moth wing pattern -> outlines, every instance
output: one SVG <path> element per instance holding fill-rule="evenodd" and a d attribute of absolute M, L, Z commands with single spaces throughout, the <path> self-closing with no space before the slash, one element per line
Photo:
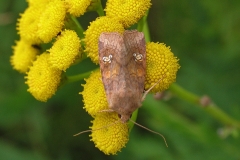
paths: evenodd
<path fill-rule="evenodd" d="M 108 101 L 108 103 L 111 98 L 112 92 L 114 92 L 116 85 L 117 82 L 115 81 L 118 79 L 120 72 L 120 67 L 116 59 L 118 54 L 121 53 L 123 45 L 123 40 L 122 35 L 116 32 L 112 32 L 110 33 L 102 33 L 99 38 L 98 49 L 99 47 L 99 60 L 100 68 L 102 76 L 102 80 L 104 85 L 104 87 Z M 104 62 L 103 58 L 110 58 L 110 61 L 108 61 Z"/>
<path fill-rule="evenodd" d="M 127 49 L 127 52 L 132 55 L 130 57 L 132 58 L 131 63 L 128 63 L 127 68 L 128 70 L 132 81 L 136 81 L 131 84 L 135 85 L 134 88 L 136 88 L 136 94 L 138 94 L 138 98 L 141 98 L 144 90 L 144 85 L 146 74 L 146 44 L 144 36 L 145 35 L 141 32 L 136 31 L 138 30 L 126 30 L 124 33 L 124 42 Z"/>

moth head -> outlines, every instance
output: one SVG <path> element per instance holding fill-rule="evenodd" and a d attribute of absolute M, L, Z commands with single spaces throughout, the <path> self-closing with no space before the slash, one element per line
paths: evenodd
<path fill-rule="evenodd" d="M 128 122 L 131 116 L 132 115 L 122 115 L 118 114 L 119 118 L 120 118 L 122 123 L 124 123 Z"/>

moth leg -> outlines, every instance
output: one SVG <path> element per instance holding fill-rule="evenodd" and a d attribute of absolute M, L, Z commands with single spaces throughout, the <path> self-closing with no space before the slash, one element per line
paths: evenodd
<path fill-rule="evenodd" d="M 142 101 L 145 101 L 143 100 L 147 97 L 146 96 L 155 86 L 161 82 L 163 78 L 160 79 L 152 86 L 146 91 L 144 93 L 142 97 Z"/>

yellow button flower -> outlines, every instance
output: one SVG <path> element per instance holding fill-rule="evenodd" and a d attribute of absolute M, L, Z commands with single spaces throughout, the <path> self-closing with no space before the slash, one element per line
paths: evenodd
<path fill-rule="evenodd" d="M 90 25 L 84 34 L 85 34 L 85 40 L 84 38 L 85 46 L 85 52 L 87 52 L 88 57 L 90 57 L 93 62 L 97 64 L 99 63 L 98 48 L 98 41 L 99 37 L 102 32 L 116 32 L 123 33 L 124 31 L 123 25 L 114 19 L 106 17 L 101 17 L 99 18 L 98 18 L 94 21 L 90 23 Z"/>
<path fill-rule="evenodd" d="M 101 75 L 100 70 L 97 70 L 92 73 L 88 79 L 86 79 L 86 84 L 82 86 L 84 87 L 83 92 L 79 93 L 83 96 L 84 107 L 89 114 L 94 117 L 100 111 L 108 109 L 108 104 L 103 84 L 101 80 Z"/>
<path fill-rule="evenodd" d="M 45 9 L 41 15 L 39 20 L 38 27 L 38 31 L 37 33 L 41 40 L 45 43 L 47 43 L 51 41 L 61 30 L 64 24 L 64 19 L 66 14 L 66 10 L 64 1 L 58 0 L 51 0 L 47 5 Z"/>
<path fill-rule="evenodd" d="M 49 54 L 45 53 L 44 53 L 39 56 L 38 56 L 37 60 L 33 62 L 33 66 L 31 66 L 31 67 L 25 78 L 26 78 L 26 84 L 27 84 L 29 88 L 28 90 L 37 100 L 45 102 L 46 101 L 54 95 L 60 82 L 61 76 L 61 71 L 57 69 L 51 67 L 51 65 L 49 61 Z"/>
<path fill-rule="evenodd" d="M 18 20 L 17 27 L 18 33 L 19 33 L 21 38 L 24 39 L 28 40 L 30 43 L 35 44 L 40 44 L 41 42 L 40 38 L 39 38 L 37 33 L 38 27 L 39 18 L 43 10 L 43 8 L 38 6 L 30 6 L 25 10 L 23 14 L 20 14 L 21 17 Z"/>
<path fill-rule="evenodd" d="M 51 49 L 49 50 L 50 54 L 50 58 L 49 59 L 53 67 L 57 68 L 64 71 L 71 65 L 78 56 L 80 56 L 81 48 L 80 40 L 78 37 L 78 36 L 75 31 L 70 30 L 66 30 L 60 33 L 62 34 L 58 36 L 56 41 L 53 45 Z"/>
<path fill-rule="evenodd" d="M 91 128 L 93 131 L 91 135 L 89 135 L 93 138 L 90 140 L 94 142 L 96 147 L 103 152 L 108 155 L 112 154 L 114 155 L 115 154 L 123 148 L 128 141 L 128 137 L 129 135 L 127 123 L 123 123 L 118 120 L 120 120 L 117 113 L 113 112 L 109 113 L 110 112 L 103 112 L 98 114 L 92 122 L 93 124 Z"/>
<path fill-rule="evenodd" d="M 116 18 L 123 24 L 125 28 L 127 28 L 134 24 L 138 22 L 139 19 L 143 16 L 144 16 L 145 12 L 149 9 L 151 5 L 150 0 L 112 0 L 108 0 L 106 6 L 105 10 L 106 12 L 106 16 L 114 18 Z"/>
<path fill-rule="evenodd" d="M 37 54 L 39 54 L 39 50 L 33 47 L 31 43 L 22 39 L 18 41 L 17 41 L 15 46 L 13 48 L 13 54 L 10 59 L 11 64 L 13 67 L 13 68 L 22 73 L 23 73 L 27 72 L 29 68 L 32 64 L 32 63 L 36 58 Z"/>
<path fill-rule="evenodd" d="M 168 88 L 171 83 L 175 82 L 177 72 L 180 67 L 178 63 L 178 59 L 175 57 L 171 51 L 170 47 L 166 47 L 166 45 L 162 43 L 157 43 L 151 42 L 146 44 L 146 52 L 147 58 L 146 62 L 147 66 L 146 73 L 145 87 L 146 91 L 148 89 L 161 79 L 161 81 L 150 91 L 156 93 L 164 90 Z"/>
<path fill-rule="evenodd" d="M 91 1 L 92 0 L 65 0 L 66 2 L 66 4 L 68 12 L 74 16 L 79 17 L 79 16 L 84 14 L 86 11 L 88 6 L 90 5 Z"/>

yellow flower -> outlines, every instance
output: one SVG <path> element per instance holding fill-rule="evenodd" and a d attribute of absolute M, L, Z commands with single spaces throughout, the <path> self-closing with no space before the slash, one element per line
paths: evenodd
<path fill-rule="evenodd" d="M 150 8 L 151 4 L 150 0 L 108 0 L 106 6 L 105 10 L 106 12 L 106 16 L 109 17 L 116 18 L 123 24 L 125 28 L 127 28 L 134 24 L 143 16 L 144 16 L 145 12 Z"/>
<path fill-rule="evenodd" d="M 157 43 L 151 42 L 146 44 L 146 52 L 147 58 L 146 62 L 147 66 L 146 73 L 145 87 L 146 91 L 148 89 L 161 79 L 161 81 L 150 91 L 156 93 L 164 90 L 168 88 L 170 84 L 174 82 L 176 78 L 176 74 L 178 70 L 180 67 L 178 63 L 178 59 L 175 57 L 171 51 L 170 47 L 166 47 L 166 45 L 162 43 Z"/>
<path fill-rule="evenodd" d="M 108 104 L 103 84 L 101 80 L 101 77 L 100 70 L 97 70 L 92 73 L 88 79 L 86 79 L 86 84 L 82 86 L 84 87 L 83 92 L 79 93 L 83 96 L 84 107 L 89 114 L 94 117 L 100 111 L 108 109 Z"/>
<path fill-rule="evenodd" d="M 38 31 L 37 33 L 41 40 L 45 43 L 47 43 L 51 41 L 61 30 L 64 24 L 64 19 L 66 14 L 66 10 L 64 1 L 58 0 L 52 0 L 47 4 L 46 8 L 41 15 L 39 20 L 38 27 Z"/>
<path fill-rule="evenodd" d="M 61 71 L 57 69 L 51 67 L 49 60 L 49 54 L 45 53 L 44 53 L 39 56 L 38 56 L 37 60 L 33 62 L 33 64 L 30 68 L 29 72 L 27 73 L 26 80 L 26 84 L 27 84 L 29 88 L 28 90 L 37 100 L 45 102 L 46 101 L 54 95 L 60 82 L 61 76 Z"/>
<path fill-rule="evenodd" d="M 73 15 L 77 17 L 84 14 L 86 11 L 88 6 L 90 5 L 91 1 L 92 0 L 65 0 L 66 2 L 68 12 Z"/>
<path fill-rule="evenodd" d="M 39 54 L 39 50 L 33 47 L 32 44 L 27 41 L 25 41 L 22 39 L 18 41 L 17 41 L 15 46 L 13 48 L 13 54 L 10 59 L 11 64 L 15 70 L 19 71 L 19 72 L 23 73 L 27 72 L 29 68 L 32 64 L 32 63 L 36 58 L 37 54 Z"/>
<path fill-rule="evenodd" d="M 41 42 L 40 38 L 39 38 L 37 33 L 38 27 L 39 18 L 41 14 L 43 9 L 42 7 L 34 6 L 30 6 L 25 10 L 23 14 L 19 15 L 21 16 L 18 20 L 17 27 L 18 33 L 19 33 L 21 38 L 27 40 L 33 44 L 40 44 Z"/>
<path fill-rule="evenodd" d="M 110 112 L 103 112 L 99 114 L 97 114 L 97 115 L 93 121 L 92 120 L 93 125 L 91 128 L 93 131 L 91 135 L 90 136 L 92 137 L 91 141 L 93 141 L 96 147 L 103 152 L 108 155 L 113 154 L 115 154 L 123 148 L 128 141 L 128 135 L 129 135 L 127 123 L 123 123 L 119 121 L 119 118 L 117 113 L 113 112 L 109 113 Z"/>
<path fill-rule="evenodd" d="M 84 38 L 85 46 L 85 51 L 94 63 L 98 64 L 99 63 L 98 52 L 98 41 L 99 37 L 102 32 L 117 32 L 122 33 L 124 32 L 124 28 L 123 27 L 119 22 L 114 19 L 106 17 L 99 17 L 94 21 L 90 23 L 90 25 L 84 34 L 85 34 L 85 40 Z"/>
<path fill-rule="evenodd" d="M 80 40 L 77 35 L 75 31 L 70 30 L 66 30 L 60 33 L 62 34 L 58 36 L 56 41 L 50 49 L 49 51 L 50 53 L 50 57 L 49 59 L 53 67 L 57 68 L 64 71 L 69 67 L 80 54 L 81 49 Z"/>

